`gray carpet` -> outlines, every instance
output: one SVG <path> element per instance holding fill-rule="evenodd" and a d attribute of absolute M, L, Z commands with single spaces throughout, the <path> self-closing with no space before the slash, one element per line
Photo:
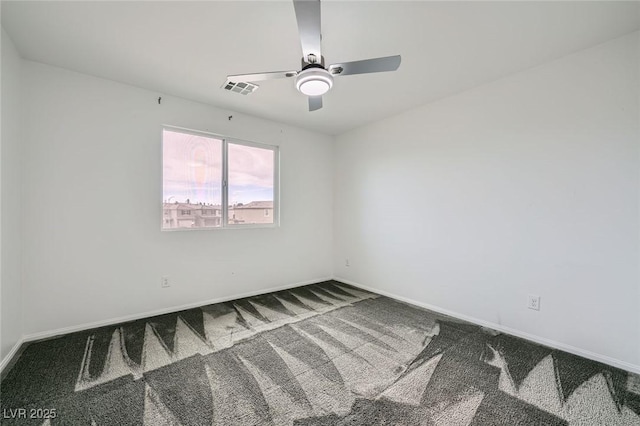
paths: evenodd
<path fill-rule="evenodd" d="M 333 281 L 303 287 L 62 336 L 29 345 L 1 383 L 2 424 L 13 425 L 474 425 L 640 425 L 640 378 L 624 371 L 407 305 Z"/>

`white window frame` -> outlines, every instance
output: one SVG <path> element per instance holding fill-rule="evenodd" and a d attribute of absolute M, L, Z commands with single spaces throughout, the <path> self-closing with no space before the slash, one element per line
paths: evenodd
<path fill-rule="evenodd" d="M 244 140 L 204 131 L 193 130 L 191 129 L 168 125 L 163 125 L 161 131 L 161 136 L 162 146 L 164 142 L 163 134 L 164 130 L 206 137 L 214 138 L 222 141 L 221 213 L 221 226 L 217 227 L 173 228 L 164 228 L 161 224 L 161 231 L 171 232 L 178 231 L 203 231 L 233 229 L 275 228 L 280 226 L 280 183 L 279 179 L 280 171 L 280 159 L 279 146 Z M 273 223 L 251 224 L 229 224 L 228 183 L 228 144 L 240 145 L 270 150 L 274 152 L 273 199 Z M 163 198 L 163 187 L 164 177 L 161 180 L 161 201 Z M 161 153 L 162 161 L 162 170 L 164 167 L 164 150 L 163 148 Z M 164 217 L 164 213 L 160 216 Z"/>

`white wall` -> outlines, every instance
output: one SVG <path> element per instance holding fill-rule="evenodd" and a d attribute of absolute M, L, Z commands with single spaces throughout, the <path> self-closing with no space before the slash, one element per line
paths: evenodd
<path fill-rule="evenodd" d="M 1 129 L 0 152 L 0 218 L 0 325 L 0 364 L 22 337 L 22 327 L 21 252 L 21 169 L 20 165 L 21 135 L 21 60 L 12 41 L 2 28 L 1 41 L 2 68 L 1 83 Z"/>
<path fill-rule="evenodd" d="M 337 277 L 422 303 L 614 359 L 640 367 L 639 195 L 640 145 L 639 37 L 636 33 L 410 111 L 339 136 L 335 147 L 334 210 L 334 270 Z M 539 313 L 525 308 L 529 292 L 542 296 Z"/>
<path fill-rule="evenodd" d="M 328 278 L 332 275 L 332 162 L 333 138 L 137 88 L 31 62 L 23 63 L 25 92 L 24 191 L 23 195 L 25 335 L 225 297 Z M 281 182 L 281 227 L 272 229 L 161 232 L 161 127 L 164 123 L 280 146 Z M 167 274 L 173 286 L 167 289 L 160 289 L 160 277 Z M 202 90 L 220 90 L 214 85 Z"/>

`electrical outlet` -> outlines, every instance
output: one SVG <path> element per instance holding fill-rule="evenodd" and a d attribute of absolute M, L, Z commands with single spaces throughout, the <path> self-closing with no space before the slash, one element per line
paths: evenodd
<path fill-rule="evenodd" d="M 167 276 L 163 276 L 162 278 L 161 276 L 161 286 L 162 288 L 166 288 L 170 287 L 169 279 Z"/>
<path fill-rule="evenodd" d="M 345 259 L 345 265 L 346 267 L 350 267 L 350 263 L 349 259 Z"/>
<path fill-rule="evenodd" d="M 528 299 L 528 303 L 527 307 L 530 309 L 538 311 L 540 310 L 540 296 L 529 294 Z"/>

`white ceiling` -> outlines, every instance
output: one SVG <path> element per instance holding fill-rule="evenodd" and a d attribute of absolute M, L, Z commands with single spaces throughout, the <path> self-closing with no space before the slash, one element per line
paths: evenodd
<path fill-rule="evenodd" d="M 640 2 L 474 2 L 326 1 L 322 3 L 323 56 L 330 63 L 401 54 L 402 64 L 397 72 L 337 77 L 333 88 L 324 98 L 324 109 L 308 113 L 306 98 L 295 90 L 293 79 L 263 81 L 256 93 L 244 96 L 221 90 L 227 74 L 300 69 L 301 52 L 293 6 L 290 1 L 228 2 L 143 1 L 23 2 L 2 1 L 2 24 L 24 58 L 81 72 L 329 134 L 336 134 L 528 68 L 640 29 Z"/>

